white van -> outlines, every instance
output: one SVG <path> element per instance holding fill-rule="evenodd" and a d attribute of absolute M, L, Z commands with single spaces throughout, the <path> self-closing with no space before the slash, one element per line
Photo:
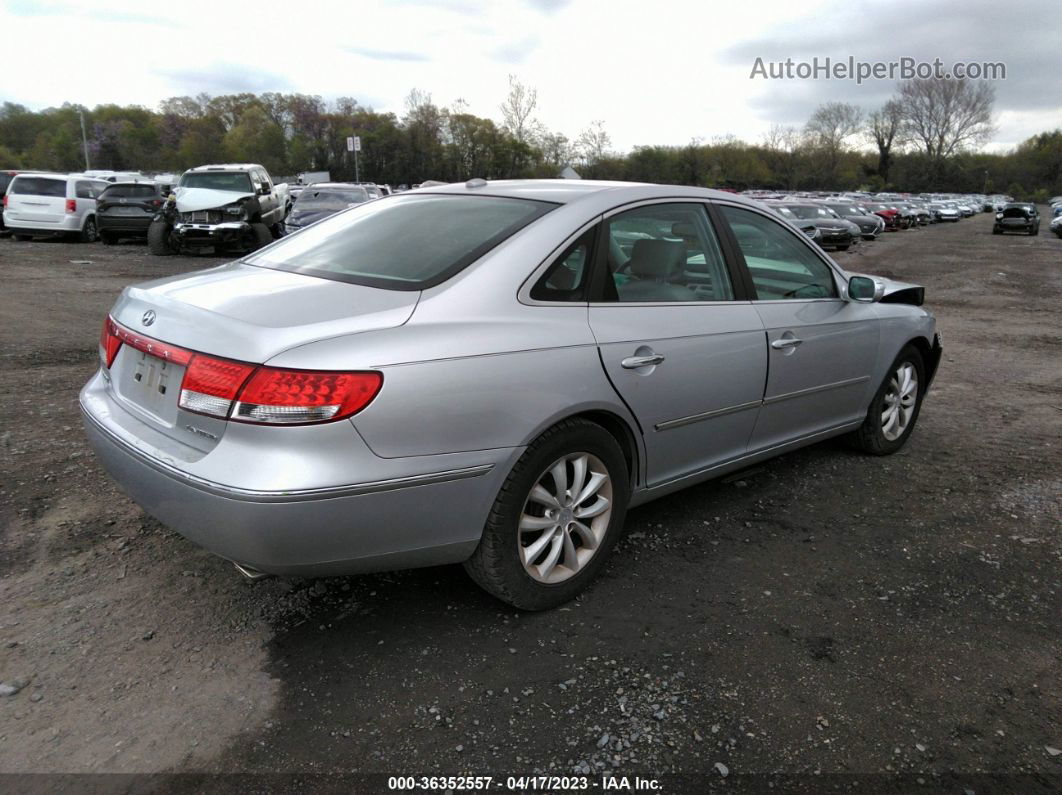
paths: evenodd
<path fill-rule="evenodd" d="M 3 198 L 3 222 L 16 240 L 28 240 L 37 235 L 58 234 L 76 235 L 82 242 L 94 242 L 98 236 L 95 214 L 97 197 L 111 183 L 82 174 L 25 173 L 16 175 L 11 181 Z"/>

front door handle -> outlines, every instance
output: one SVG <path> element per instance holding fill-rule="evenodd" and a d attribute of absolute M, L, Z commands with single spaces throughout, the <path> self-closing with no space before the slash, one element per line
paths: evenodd
<path fill-rule="evenodd" d="M 793 337 L 784 337 L 771 342 L 771 347 L 775 349 L 781 349 L 792 348 L 798 346 L 802 343 L 801 339 Z"/>
<path fill-rule="evenodd" d="M 658 365 L 665 361 L 665 356 L 661 354 L 651 354 L 653 355 L 635 356 L 626 358 L 621 361 L 621 366 L 626 369 L 638 369 L 638 368 Z"/>

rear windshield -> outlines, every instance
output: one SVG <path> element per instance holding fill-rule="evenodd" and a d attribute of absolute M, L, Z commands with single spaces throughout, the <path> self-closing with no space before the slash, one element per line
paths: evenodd
<path fill-rule="evenodd" d="M 37 177 L 26 177 L 18 176 L 13 181 L 7 192 L 13 195 L 32 195 L 52 197 L 66 197 L 66 180 Z"/>
<path fill-rule="evenodd" d="M 156 187 L 149 184 L 138 184 L 134 185 L 118 184 L 106 188 L 101 198 L 113 199 L 111 198 L 151 198 L 156 196 Z"/>
<path fill-rule="evenodd" d="M 556 207 L 553 203 L 487 196 L 423 195 L 398 196 L 362 204 L 326 219 L 245 259 L 249 264 L 352 283 L 397 290 L 421 290 L 443 282 L 525 226 Z"/>
<path fill-rule="evenodd" d="M 331 189 L 316 190 L 310 187 L 300 192 L 295 205 L 302 210 L 329 210 L 338 211 L 346 208 L 351 205 L 366 201 L 370 198 L 364 189 L 343 190 Z"/>
<path fill-rule="evenodd" d="M 253 193 L 249 174 L 245 172 L 196 172 L 184 174 L 179 182 L 180 187 L 191 188 L 199 188 L 246 193 Z"/>

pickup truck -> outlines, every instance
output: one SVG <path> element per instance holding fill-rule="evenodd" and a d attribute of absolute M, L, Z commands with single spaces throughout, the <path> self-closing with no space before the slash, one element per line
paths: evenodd
<path fill-rule="evenodd" d="M 257 164 L 221 164 L 196 167 L 183 174 L 174 192 L 152 222 L 148 232 L 149 248 L 153 254 L 164 255 L 200 248 L 256 250 L 278 237 L 291 203 L 287 183 L 274 184 L 265 168 Z"/>

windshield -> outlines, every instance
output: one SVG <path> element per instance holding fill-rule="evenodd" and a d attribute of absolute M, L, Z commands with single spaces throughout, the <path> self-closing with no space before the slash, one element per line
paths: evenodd
<path fill-rule="evenodd" d="M 187 188 L 197 188 L 244 193 L 253 193 L 249 175 L 245 172 L 188 172 L 183 175 L 178 187 Z"/>
<path fill-rule="evenodd" d="M 330 189 L 326 190 L 315 190 L 311 188 L 307 188 L 299 194 L 295 206 L 299 210 L 323 210 L 340 211 L 350 206 L 369 200 L 365 190 L 360 188 L 347 190 Z"/>
<path fill-rule="evenodd" d="M 795 220 L 797 218 L 788 207 L 778 206 L 774 208 L 778 213 L 784 217 L 791 220 Z"/>
<path fill-rule="evenodd" d="M 245 262 L 259 266 L 374 287 L 399 290 L 422 290 L 445 281 L 524 227 L 556 207 L 553 203 L 509 198 L 436 194 L 394 197 L 361 204 L 350 211 L 333 215 L 248 257 Z"/>

